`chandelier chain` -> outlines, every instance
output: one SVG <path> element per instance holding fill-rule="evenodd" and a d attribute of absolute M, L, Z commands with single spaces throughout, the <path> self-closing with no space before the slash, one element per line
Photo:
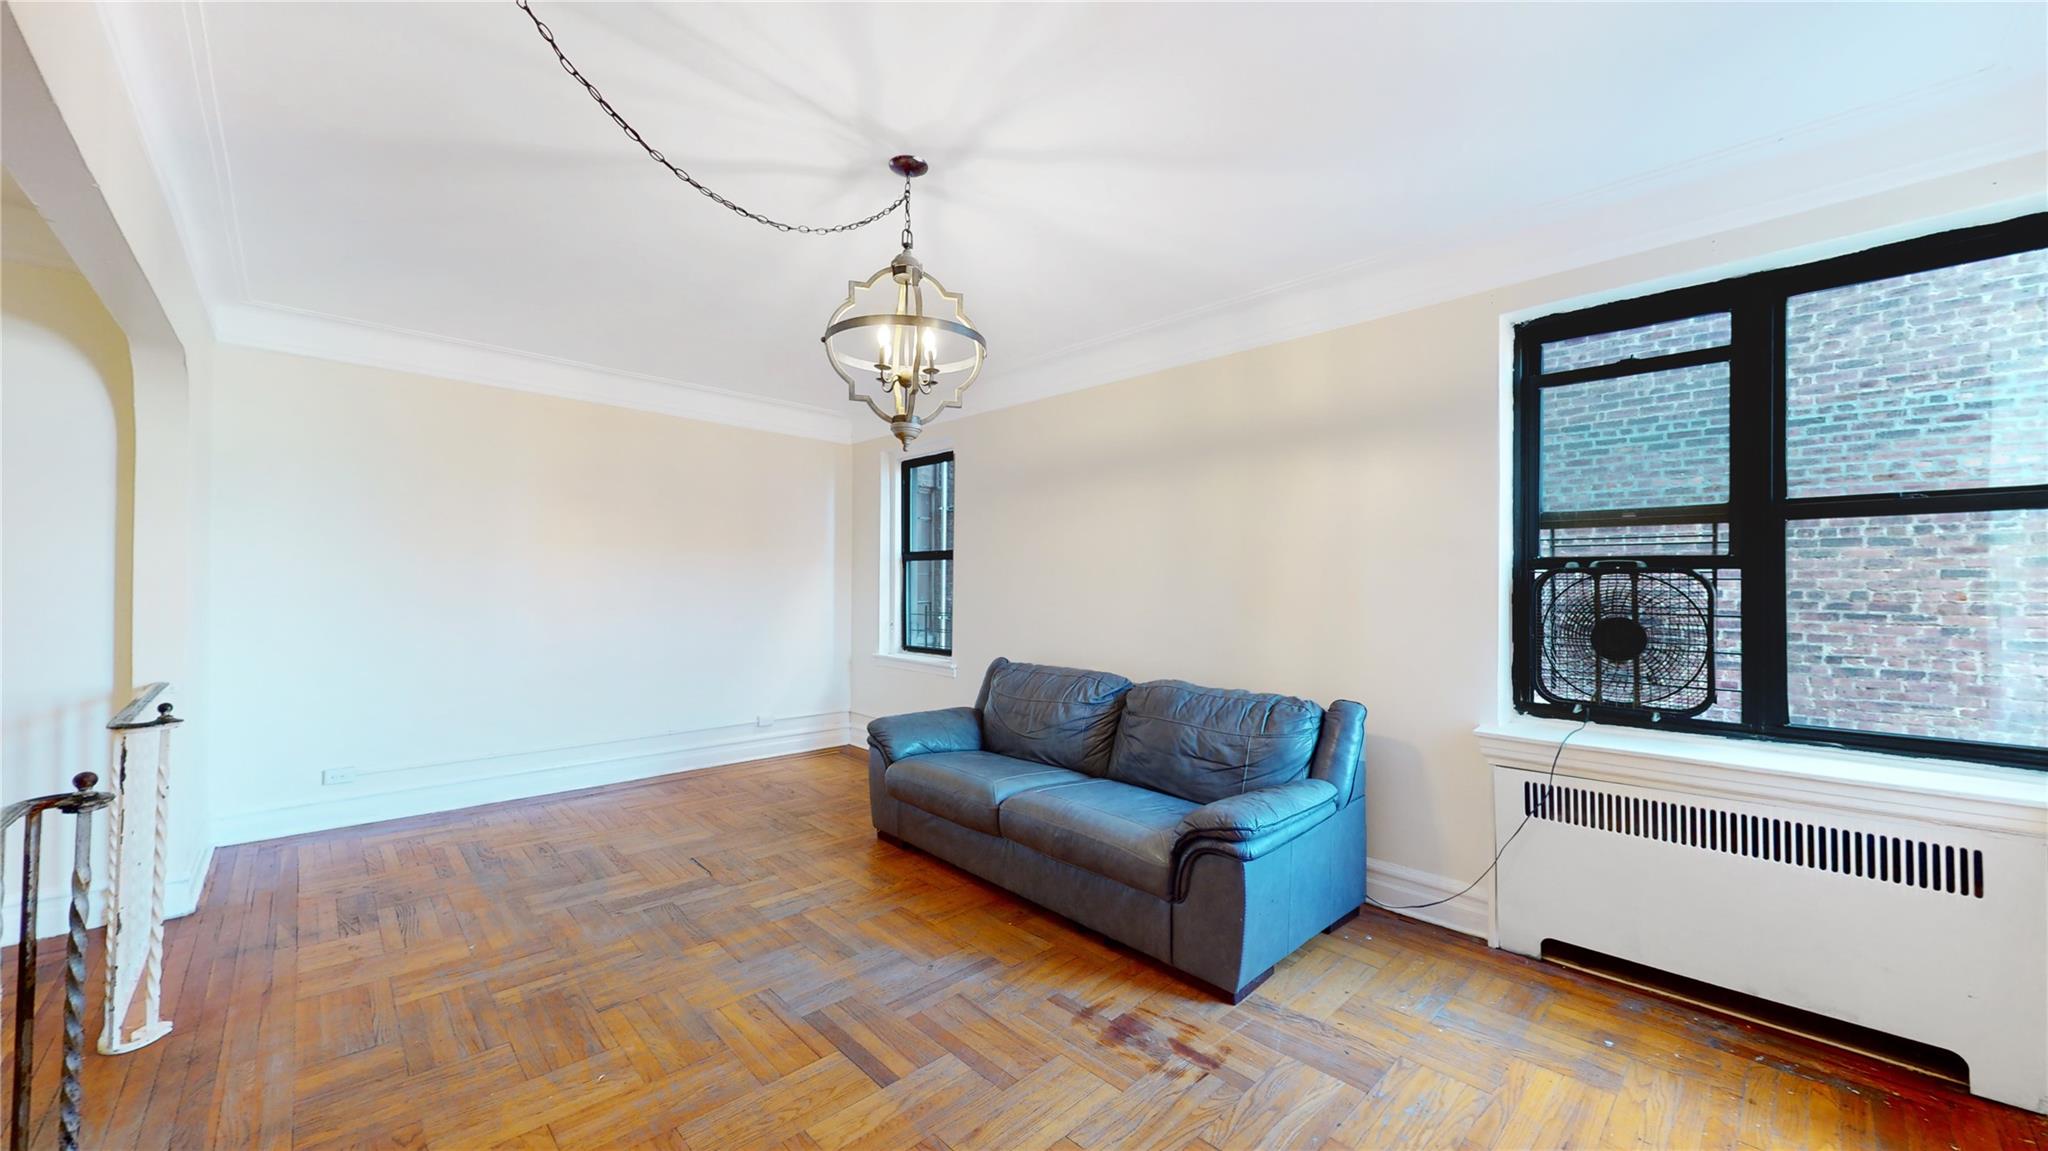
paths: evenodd
<path fill-rule="evenodd" d="M 836 225 L 816 226 L 783 222 L 744 207 L 702 183 L 647 142 L 565 54 L 552 30 L 533 10 L 529 0 L 515 0 L 519 8 L 526 14 L 565 72 L 578 83 L 625 135 L 677 178 L 707 198 L 744 218 L 782 232 L 821 235 L 852 231 L 884 219 L 900 207 L 904 210 L 903 240 L 908 248 L 911 235 L 909 211 L 910 183 L 907 177 L 903 194 L 882 209 L 860 219 Z"/>

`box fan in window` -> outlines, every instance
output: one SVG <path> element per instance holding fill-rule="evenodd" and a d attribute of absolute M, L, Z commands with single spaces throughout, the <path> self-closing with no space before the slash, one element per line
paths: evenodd
<path fill-rule="evenodd" d="M 1602 560 L 1545 571 L 1534 583 L 1536 645 L 1539 655 L 1535 688 L 1544 699 L 1582 712 L 1638 715 L 1654 720 L 1700 715 L 1714 704 L 1714 588 L 1694 570 L 1633 560 Z"/>

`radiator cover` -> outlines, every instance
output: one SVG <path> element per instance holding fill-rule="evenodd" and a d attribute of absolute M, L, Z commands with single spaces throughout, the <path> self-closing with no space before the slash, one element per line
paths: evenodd
<path fill-rule="evenodd" d="M 1551 939 L 1955 1051 L 1969 1064 L 1973 1093 L 2033 1110 L 2048 1111 L 2048 841 L 2043 835 L 1831 807 L 1738 798 L 1678 779 L 1649 786 L 1561 771 L 1552 783 L 1544 770 L 1494 766 L 1496 846 L 1521 830 L 1497 868 L 1496 945 L 1533 956 Z"/>

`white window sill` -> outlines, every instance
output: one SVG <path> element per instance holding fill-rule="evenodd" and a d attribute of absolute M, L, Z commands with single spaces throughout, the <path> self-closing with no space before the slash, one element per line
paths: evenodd
<path fill-rule="evenodd" d="M 1889 818 L 1939 818 L 1954 825 L 2038 837 L 2048 836 L 2048 773 L 1958 761 L 1911 758 L 1856 750 L 1590 724 L 1558 752 L 1559 742 L 1578 724 L 1561 720 L 1517 716 L 1474 730 L 1487 764 L 1548 773 L 1555 755 L 1559 775 L 1763 802 L 1800 803 Z"/>
<path fill-rule="evenodd" d="M 957 665 L 952 657 L 905 652 L 880 651 L 872 654 L 872 659 L 880 665 L 950 678 L 957 678 Z"/>

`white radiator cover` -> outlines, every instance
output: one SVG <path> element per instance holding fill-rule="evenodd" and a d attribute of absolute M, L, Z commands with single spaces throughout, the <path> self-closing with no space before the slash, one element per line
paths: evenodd
<path fill-rule="evenodd" d="M 1806 776 L 1774 781 L 1770 775 L 1599 747 L 1567 749 L 1545 814 L 1523 821 L 1546 778 L 1557 736 L 1508 738 L 1482 731 L 1494 781 L 1496 847 L 1522 828 L 1496 870 L 1495 945 L 1533 956 L 1551 939 L 1951 1050 L 1969 1063 L 1973 1093 L 2033 1110 L 2048 1111 L 2048 821 L 2024 776 L 2011 776 L 2019 802 L 1904 795 L 1899 788 Z"/>

